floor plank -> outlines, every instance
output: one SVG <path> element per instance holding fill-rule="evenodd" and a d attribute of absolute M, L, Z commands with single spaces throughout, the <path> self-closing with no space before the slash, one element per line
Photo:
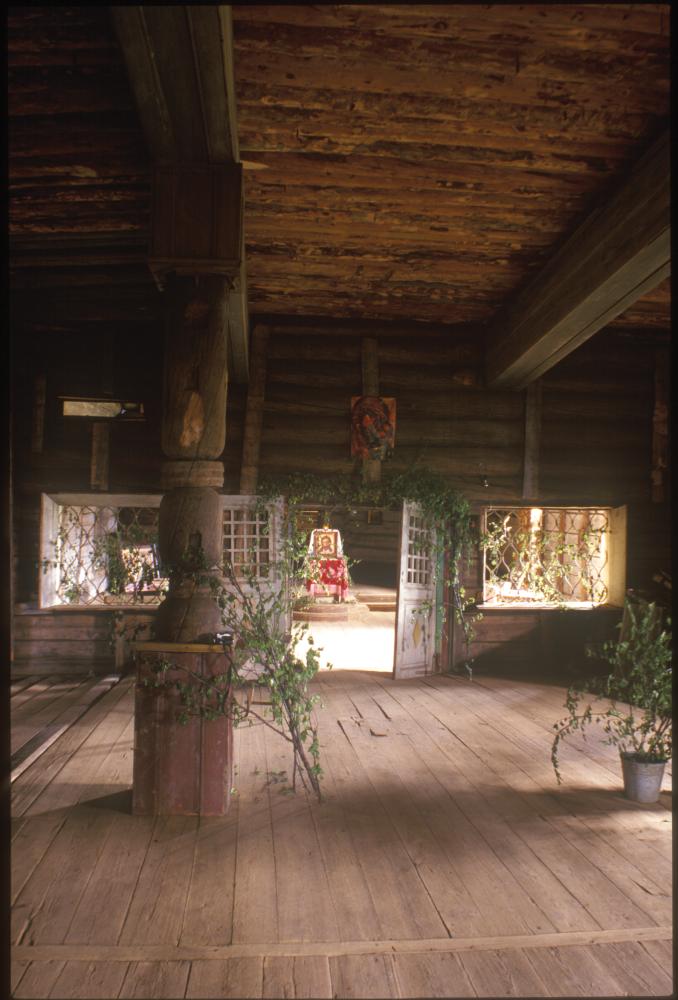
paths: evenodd
<path fill-rule="evenodd" d="M 672 977 L 663 971 L 639 943 L 627 942 L 623 944 L 614 943 L 593 945 L 591 950 L 598 961 L 621 983 L 631 996 L 653 996 L 670 995 L 672 991 Z"/>
<path fill-rule="evenodd" d="M 460 960 L 459 956 L 454 954 L 433 953 L 419 954 L 395 954 L 393 959 L 400 995 L 405 998 L 440 997 L 473 997 L 477 995 L 467 973 Z"/>
<path fill-rule="evenodd" d="M 444 818 L 440 821 L 436 798 L 444 790 L 434 786 L 422 767 L 413 775 L 399 763 L 412 753 L 410 744 L 393 733 L 387 737 L 371 737 L 363 733 L 363 726 L 346 721 L 345 726 L 373 780 L 373 793 L 382 803 L 401 839 L 402 843 L 428 897 L 439 916 L 438 936 L 458 934 L 465 927 L 472 933 L 491 933 L 494 919 L 501 920 L 501 908 L 505 907 L 507 917 L 510 904 L 501 900 L 491 907 L 485 907 L 471 882 L 487 893 L 487 900 L 493 896 L 497 878 L 511 874 L 500 870 L 503 866 L 477 835 L 451 801 L 441 803 Z M 454 860 L 462 850 L 472 877 L 466 881 L 459 879 Z M 521 921 L 519 904 L 513 910 L 517 929 L 529 930 L 529 925 Z M 553 929 L 542 914 L 538 925 L 542 930 Z"/>
<path fill-rule="evenodd" d="M 578 837 L 570 821 L 569 830 L 575 842 L 562 835 L 561 829 L 564 824 L 556 799 L 551 797 L 533 782 L 529 796 L 540 816 L 539 823 L 529 816 L 512 822 L 513 827 L 526 841 L 534 852 L 565 885 L 574 885 L 575 881 L 571 877 L 573 867 L 578 871 L 578 897 L 601 926 L 639 926 L 646 920 L 657 923 L 655 907 L 648 906 L 644 891 L 634 884 L 636 903 L 632 902 L 612 880 L 615 874 L 624 881 L 628 875 L 628 866 L 620 860 L 615 866 L 613 852 L 609 852 L 610 863 L 606 865 L 607 870 L 604 874 L 587 856 L 592 850 L 585 837 Z M 454 721 L 455 734 L 490 768 L 496 771 L 520 795 L 526 795 L 520 783 L 515 780 L 515 774 L 521 768 L 529 767 L 529 755 L 523 755 L 518 748 L 490 726 L 486 727 L 481 740 L 476 727 L 459 720 Z M 436 706 L 433 697 L 424 696 L 433 712 L 444 722 L 445 716 Z M 552 824 L 544 817 L 544 813 L 554 818 Z M 645 905 L 644 917 L 638 904 Z"/>
<path fill-rule="evenodd" d="M 336 940 L 340 937 L 331 894 L 310 810 L 309 794 L 300 789 L 296 794 L 288 794 L 289 776 L 288 781 L 269 786 L 276 867 L 276 899 L 278 919 L 278 933 L 280 941 Z M 269 728 L 264 729 L 264 738 L 268 774 L 292 773 L 291 746 Z"/>
<path fill-rule="evenodd" d="M 294 958 L 293 973 L 295 988 L 295 995 L 298 1000 L 328 1000 L 333 997 L 329 960 L 323 956 L 298 956 Z"/>
<path fill-rule="evenodd" d="M 566 887 L 534 853 L 506 820 L 501 808 L 505 795 L 493 782 L 487 780 L 485 767 L 461 741 L 454 739 L 445 727 L 427 714 L 420 724 L 421 713 L 414 702 L 413 714 L 398 713 L 398 694 L 394 692 L 394 698 L 388 705 L 399 726 L 404 727 L 411 743 L 410 754 L 427 766 L 428 773 L 417 770 L 419 787 L 429 787 L 433 796 L 436 780 L 472 826 L 479 845 L 484 841 L 503 865 L 510 870 L 523 889 L 538 906 L 552 926 L 562 931 L 598 927 L 597 923 Z"/>
<path fill-rule="evenodd" d="M 100 687 L 102 681 L 98 678 L 91 678 L 67 687 L 64 691 L 39 710 L 31 713 L 26 719 L 12 719 L 11 755 L 13 759 L 18 751 L 50 725 L 71 721 L 78 710 L 82 711 L 87 704 L 92 691 Z"/>
<path fill-rule="evenodd" d="M 365 1000 L 369 998 L 401 997 L 392 957 L 380 955 L 330 957 L 329 962 L 333 996 L 347 1000 L 354 998 Z"/>
<path fill-rule="evenodd" d="M 537 948 L 526 950 L 525 955 L 548 990 L 550 996 L 613 996 L 626 995 L 623 983 L 604 966 L 589 947 L 570 946 L 561 948 Z"/>
<path fill-rule="evenodd" d="M 342 939 L 368 939 L 373 936 L 378 919 L 374 903 L 360 858 L 351 831 L 352 822 L 351 807 L 344 799 L 341 783 L 335 780 L 334 774 L 330 766 L 325 766 L 322 780 L 323 800 L 320 804 L 312 803 L 311 812 L 336 916 L 339 934 Z"/>
<path fill-rule="evenodd" d="M 118 997 L 132 1000 L 178 1000 L 185 995 L 190 969 L 190 961 L 165 961 L 163 962 L 134 962 L 129 965 Z"/>
<path fill-rule="evenodd" d="M 262 725 L 243 726 L 236 730 L 235 738 L 238 767 L 238 795 L 237 866 L 234 891 L 232 940 L 237 943 L 260 941 L 273 942 L 278 940 L 278 923 L 276 897 L 276 873 L 269 793 Z"/>
<path fill-rule="evenodd" d="M 664 940 L 648 941 L 643 942 L 641 946 L 661 968 L 663 972 L 671 978 L 673 978 L 675 957 L 674 950 L 674 942 Z"/>
<path fill-rule="evenodd" d="M 542 726 L 551 734 L 554 722 L 566 715 L 564 690 L 561 686 L 553 684 L 531 684 L 530 696 L 525 698 L 525 684 L 517 684 L 506 679 L 482 675 L 473 679 L 475 684 L 488 688 L 496 698 L 506 702 L 519 714 Z M 618 753 L 614 747 L 597 741 L 591 742 L 574 735 L 575 745 L 580 753 L 592 760 L 607 766 L 616 774 L 618 770 Z M 671 762 L 669 762 L 665 773 L 670 779 L 671 771 Z"/>
<path fill-rule="evenodd" d="M 127 796 L 121 803 L 124 812 L 116 812 L 114 805 L 110 811 L 111 825 L 104 845 L 98 857 L 90 878 L 78 904 L 65 939 L 66 943 L 99 944 L 115 944 L 118 940 L 132 900 L 155 827 L 153 817 L 133 817 L 130 812 L 131 797 Z"/>
<path fill-rule="evenodd" d="M 12 814 L 17 817 L 25 814 L 56 777 L 70 762 L 77 751 L 82 750 L 83 754 L 75 766 L 82 770 L 83 756 L 87 759 L 85 751 L 92 751 L 88 761 L 94 766 L 98 763 L 99 753 L 94 751 L 94 745 L 104 743 L 109 737 L 111 724 L 116 732 L 128 724 L 129 718 L 127 713 L 119 726 L 120 717 L 112 714 L 118 703 L 126 704 L 129 699 L 130 681 L 122 681 L 83 716 L 21 776 L 21 780 L 12 785 Z M 72 804 L 78 797 L 87 780 L 71 781 L 68 771 L 57 784 L 60 792 L 61 804 Z M 47 797 L 43 800 L 44 810 L 37 806 L 33 813 L 53 809 L 58 806 Z M 70 798 L 65 798 L 63 794 L 64 788 L 70 792 Z"/>
<path fill-rule="evenodd" d="M 180 937 L 193 864 L 197 831 L 199 822 L 196 816 L 171 816 L 156 818 L 150 845 L 143 862 L 134 893 L 119 939 L 119 944 L 178 944 Z"/>
<path fill-rule="evenodd" d="M 296 991 L 294 977 L 294 956 L 268 956 L 264 958 L 262 997 L 268 1000 L 289 1000 L 296 997 Z"/>
<path fill-rule="evenodd" d="M 367 862 L 363 867 L 377 914 L 379 932 L 375 936 L 386 939 L 416 937 L 446 937 L 447 930 L 406 850 L 398 833 L 355 749 L 345 736 L 345 731 L 338 728 L 331 747 L 327 747 L 326 762 L 335 782 L 342 780 L 351 786 L 352 811 L 351 816 L 351 830 L 357 853 Z M 379 851 L 374 851 L 374 844 L 379 844 Z"/>
<path fill-rule="evenodd" d="M 434 691 L 450 709 L 461 701 L 471 714 L 487 725 L 494 725 L 501 731 L 502 735 L 528 754 L 534 754 L 533 763 L 537 765 L 539 774 L 543 774 L 546 788 L 558 787 L 550 761 L 550 751 L 553 735 L 552 726 L 534 722 L 497 698 L 495 692 L 484 689 L 476 683 L 457 678 L 438 675 L 426 679 L 425 686 Z M 589 747 L 605 747 L 595 729 L 589 731 L 589 737 L 585 740 L 579 735 L 560 744 L 565 787 L 581 779 L 592 792 L 598 791 L 607 797 L 611 790 L 621 794 L 621 771 L 616 752 L 606 755 L 603 761 L 591 759 Z M 654 822 L 660 819 L 666 808 L 665 804 L 659 803 L 650 807 L 642 807 L 642 813 L 655 813 Z M 633 804 L 629 803 L 632 807 L 628 812 L 633 815 Z"/>
<path fill-rule="evenodd" d="M 227 960 L 193 961 L 186 993 L 186 999 L 210 1000 L 210 998 L 239 998 L 260 998 L 263 993 L 263 958 L 236 958 Z"/>
<path fill-rule="evenodd" d="M 19 678 L 18 677 L 11 681 L 10 686 L 10 695 L 11 699 L 14 699 L 16 695 L 25 689 L 30 687 L 39 681 L 45 678 L 41 675 L 27 675 L 27 676 Z"/>
<path fill-rule="evenodd" d="M 65 693 L 71 691 L 84 681 L 82 677 L 50 676 L 41 679 L 34 684 L 25 688 L 12 699 L 10 704 L 12 727 L 16 730 L 34 715 L 46 709 Z"/>
<path fill-rule="evenodd" d="M 60 1000 L 110 1000 L 117 997 L 127 971 L 127 962 L 85 962 L 73 961 L 66 963 L 50 992 L 48 997 Z"/>
<path fill-rule="evenodd" d="M 64 939 L 82 894 L 85 890 L 112 828 L 112 813 L 87 802 L 70 810 L 49 847 L 18 895 L 13 913 L 13 940 L 22 940 L 26 943 L 58 943 Z M 129 785 L 131 774 L 130 720 L 127 716 L 127 725 L 111 749 L 104 748 L 104 755 L 96 772 L 96 778 L 102 784 L 85 786 L 79 797 L 91 796 L 94 803 L 98 795 Z"/>
<path fill-rule="evenodd" d="M 31 964 L 29 960 L 22 960 L 20 961 L 12 960 L 10 964 L 10 991 L 13 996 L 18 985 L 21 979 Z"/>
<path fill-rule="evenodd" d="M 460 954 L 460 960 L 478 997 L 492 997 L 515 996 L 519 997 L 544 996 L 545 984 L 522 951 L 515 950 L 510 952 L 492 951 L 468 951 Z"/>
<path fill-rule="evenodd" d="M 30 963 L 12 995 L 19 1000 L 36 1000 L 36 998 L 45 998 L 50 996 L 50 992 L 66 964 L 64 961 L 39 961 Z"/>
<path fill-rule="evenodd" d="M 181 945 L 199 944 L 204 945 L 231 943 L 233 930 L 233 908 L 236 866 L 236 848 L 238 824 L 238 802 L 234 796 L 228 814 L 223 817 L 201 817 L 197 831 L 193 864 L 180 938 Z"/>

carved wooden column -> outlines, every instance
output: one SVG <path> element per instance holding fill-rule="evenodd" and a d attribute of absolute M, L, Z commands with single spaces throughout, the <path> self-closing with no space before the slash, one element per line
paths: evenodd
<path fill-rule="evenodd" d="M 206 585 L 199 585 L 195 578 L 200 568 L 222 565 L 222 513 L 218 491 L 223 485 L 223 468 L 219 459 L 225 445 L 227 383 L 227 331 L 229 290 L 239 268 L 242 243 L 242 170 L 239 164 L 158 164 L 154 174 L 153 215 L 150 266 L 166 297 L 166 322 L 162 437 L 161 444 L 166 459 L 162 472 L 163 497 L 159 515 L 159 546 L 162 563 L 173 572 L 169 593 L 159 610 L 156 623 L 156 637 L 162 641 L 190 642 L 219 629 L 220 615 Z"/>
<path fill-rule="evenodd" d="M 172 571 L 169 593 L 159 610 L 156 621 L 157 639 L 178 642 L 192 642 L 219 629 L 221 620 L 207 584 L 198 584 L 194 578 L 201 568 L 220 566 L 223 558 L 222 507 L 218 491 L 223 485 L 223 465 L 219 460 L 225 445 L 227 387 L 228 383 L 226 315 L 228 306 L 228 279 L 219 276 L 183 277 L 175 276 L 168 281 L 167 300 L 162 437 L 161 444 L 166 459 L 162 470 L 163 497 L 159 513 L 159 546 L 162 563 Z"/>
<path fill-rule="evenodd" d="M 217 166 L 188 164 L 156 168 L 150 266 L 166 296 L 164 378 L 161 445 L 165 458 L 162 469 L 162 497 L 159 513 L 159 547 L 162 564 L 170 579 L 169 591 L 155 618 L 155 642 L 136 644 L 140 654 L 136 695 L 133 811 L 138 814 L 222 814 L 228 809 L 232 770 L 232 724 L 224 715 L 210 720 L 195 718 L 184 728 L 177 723 L 178 695 L 170 686 L 160 691 L 144 686 L 159 656 L 172 663 L 166 679 L 186 678 L 181 668 L 206 676 L 226 672 L 226 653 L 210 639 L 221 628 L 221 616 L 204 576 L 221 568 L 223 557 L 223 517 L 220 493 L 225 474 L 220 460 L 226 437 L 228 295 L 241 258 L 241 168 L 235 164 Z"/>

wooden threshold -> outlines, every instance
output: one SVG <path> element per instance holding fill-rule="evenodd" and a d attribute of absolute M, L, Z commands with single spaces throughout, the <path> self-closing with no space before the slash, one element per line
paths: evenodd
<path fill-rule="evenodd" d="M 286 942 L 247 943 L 219 946 L 130 945 L 116 946 L 88 945 L 17 945 L 12 948 L 13 961 L 106 961 L 143 962 L 214 960 L 233 958 L 280 956 L 340 956 L 351 955 L 506 950 L 579 946 L 610 943 L 671 940 L 674 932 L 670 926 L 612 929 L 593 931 L 552 933 L 537 935 L 505 935 L 477 938 L 440 938 L 380 941 L 374 940 L 356 941 Z"/>

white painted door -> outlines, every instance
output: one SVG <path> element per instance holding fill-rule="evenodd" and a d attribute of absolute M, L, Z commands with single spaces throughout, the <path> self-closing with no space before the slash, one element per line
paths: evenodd
<path fill-rule="evenodd" d="M 393 678 L 401 678 L 430 673 L 434 670 L 436 646 L 436 596 L 435 559 L 433 531 L 426 525 L 419 506 L 405 501 L 402 513 L 400 555 Z"/>

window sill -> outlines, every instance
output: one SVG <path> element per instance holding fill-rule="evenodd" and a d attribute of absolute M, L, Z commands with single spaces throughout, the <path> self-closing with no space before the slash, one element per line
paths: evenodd
<path fill-rule="evenodd" d="M 504 604 L 488 603 L 481 603 L 474 606 L 476 610 L 485 613 L 496 612 L 500 613 L 513 612 L 534 612 L 551 611 L 555 612 L 570 611 L 588 612 L 593 611 L 621 611 L 621 606 L 610 604 L 601 604 L 593 605 L 587 602 L 573 602 L 560 604 L 552 603 L 539 603 L 517 602 Z"/>

